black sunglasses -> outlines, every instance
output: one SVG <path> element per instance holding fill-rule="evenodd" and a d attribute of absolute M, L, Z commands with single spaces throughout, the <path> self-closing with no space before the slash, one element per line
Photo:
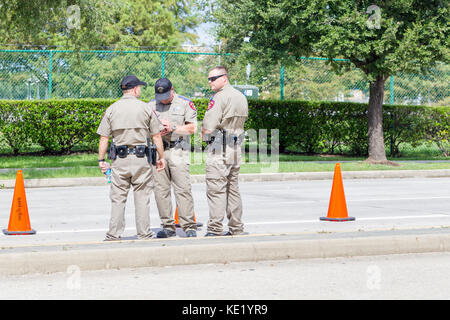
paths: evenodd
<path fill-rule="evenodd" d="M 210 77 L 208 79 L 209 82 L 213 82 L 219 78 L 228 74 L 223 74 L 221 75 Z"/>

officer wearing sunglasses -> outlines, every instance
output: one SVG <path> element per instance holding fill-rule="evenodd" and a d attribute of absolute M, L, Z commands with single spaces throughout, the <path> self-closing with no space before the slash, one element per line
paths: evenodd
<path fill-rule="evenodd" d="M 245 122 L 248 117 L 248 105 L 246 97 L 239 91 L 232 87 L 229 82 L 227 69 L 221 65 L 212 69 L 209 73 L 208 80 L 210 87 L 215 93 L 210 100 L 202 124 L 202 139 L 207 142 L 206 177 L 207 197 L 209 209 L 209 218 L 206 236 L 237 235 L 244 234 L 244 226 L 242 222 L 242 202 L 239 190 L 238 181 L 241 159 L 241 145 Z M 222 223 L 225 213 L 228 219 L 228 231 L 224 233 Z"/>

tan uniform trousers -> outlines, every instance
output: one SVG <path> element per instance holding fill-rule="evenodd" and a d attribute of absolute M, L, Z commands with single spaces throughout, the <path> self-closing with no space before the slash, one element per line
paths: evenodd
<path fill-rule="evenodd" d="M 152 175 L 151 166 L 147 161 L 147 157 L 139 158 L 134 155 L 129 155 L 125 158 L 116 158 L 112 163 L 111 186 L 110 194 L 111 204 L 111 217 L 109 226 L 109 230 L 106 236 L 110 239 L 116 239 L 120 237 L 125 228 L 125 209 L 128 193 L 132 185 L 133 190 L 135 209 L 135 216 L 137 235 L 139 239 L 151 238 L 154 234 L 151 230 L 149 213 L 150 205 L 150 198 L 153 187 L 152 182 Z"/>
<path fill-rule="evenodd" d="M 176 231 L 175 222 L 173 215 L 174 212 L 172 204 L 171 191 L 173 185 L 176 204 L 178 208 L 178 212 L 179 222 L 184 231 L 193 230 L 197 230 L 197 225 L 195 221 L 193 200 L 191 188 L 189 168 L 190 166 L 190 151 L 179 148 L 173 148 L 165 150 L 164 155 L 166 162 L 166 166 L 164 170 L 160 172 L 154 171 L 155 191 L 155 198 L 159 212 L 159 214 L 163 228 Z"/>
<path fill-rule="evenodd" d="M 241 151 L 239 146 L 234 152 L 232 147 L 227 147 L 226 160 L 221 152 L 214 153 L 208 150 L 206 162 L 206 188 L 209 211 L 209 218 L 207 231 L 219 235 L 222 233 L 223 226 L 222 225 L 225 213 L 228 219 L 228 226 L 231 234 L 239 234 L 244 232 L 244 226 L 242 222 L 242 202 L 239 189 L 238 181 L 238 177 L 240 169 L 241 158 Z"/>

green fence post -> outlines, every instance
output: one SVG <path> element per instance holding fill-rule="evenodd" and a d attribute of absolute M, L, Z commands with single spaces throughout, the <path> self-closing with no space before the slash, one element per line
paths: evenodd
<path fill-rule="evenodd" d="M 391 75 L 390 80 L 390 104 L 394 104 L 394 77 L 395 76 Z"/>
<path fill-rule="evenodd" d="M 280 100 L 283 100 L 284 98 L 284 66 L 281 66 L 280 75 Z"/>
<path fill-rule="evenodd" d="M 165 76 L 165 53 L 162 53 L 161 56 L 162 59 L 161 64 L 161 78 L 164 78 Z"/>
<path fill-rule="evenodd" d="M 52 97 L 52 70 L 53 54 L 52 50 L 49 50 L 49 67 L 48 84 L 48 98 L 51 99 Z"/>

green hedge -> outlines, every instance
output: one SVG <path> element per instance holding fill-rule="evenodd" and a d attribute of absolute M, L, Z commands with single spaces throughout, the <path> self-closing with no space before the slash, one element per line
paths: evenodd
<path fill-rule="evenodd" d="M 367 128 L 367 104 L 338 102 L 287 101 L 273 100 L 249 100 L 249 118 L 246 124 L 246 129 L 279 129 L 279 138 L 280 152 L 292 149 L 307 153 L 341 153 L 344 149 L 349 153 L 362 156 L 367 154 L 368 145 Z M 16 101 L 0 101 L 0 138 L 7 144 L 14 154 L 28 151 L 31 145 L 39 145 L 45 154 L 69 152 L 79 145 L 92 145 L 94 150 L 98 142 L 98 137 L 95 133 L 105 109 L 116 100 L 106 99 L 66 99 L 62 100 Z M 384 105 L 384 131 L 387 150 L 394 156 L 399 154 L 399 146 L 403 143 L 418 144 L 428 141 L 434 141 L 447 157 L 449 150 L 450 107 L 436 107 L 393 105 Z M 198 112 L 198 120 L 202 120 L 208 103 L 208 99 L 194 99 Z"/>
<path fill-rule="evenodd" d="M 21 101 L 0 101 L 0 131 L 15 155 L 21 151 L 25 151 L 33 143 L 41 146 L 46 154 L 55 153 L 67 153 L 75 146 L 83 141 L 90 142 L 98 138 L 95 132 L 105 108 L 113 101 L 109 100 L 89 100 L 91 99 L 84 100 L 67 99 L 63 100 Z"/>
<path fill-rule="evenodd" d="M 249 128 L 280 129 L 280 153 L 290 147 L 308 153 L 332 153 L 341 152 L 343 148 L 353 155 L 366 156 L 368 151 L 367 104 L 359 103 L 337 102 L 290 101 L 270 100 L 250 100 L 250 115 L 247 124 Z M 442 107 L 413 106 L 397 105 L 384 105 L 383 110 L 384 114 L 383 119 L 384 137 L 388 151 L 393 156 L 399 155 L 399 144 L 404 143 L 415 145 L 428 141 L 436 142 L 442 152 L 448 156 L 449 149 L 450 107 Z"/>

